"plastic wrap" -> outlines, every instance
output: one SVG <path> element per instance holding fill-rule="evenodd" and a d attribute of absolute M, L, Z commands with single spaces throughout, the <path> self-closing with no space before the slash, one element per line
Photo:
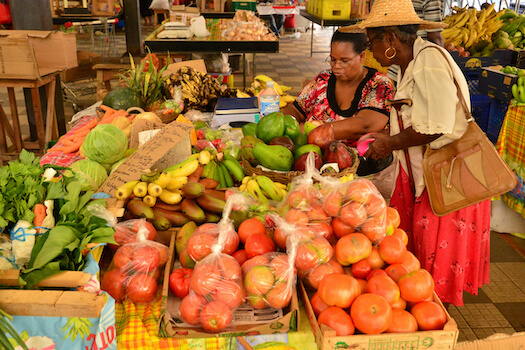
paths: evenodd
<path fill-rule="evenodd" d="M 196 131 L 198 141 L 194 144 L 197 151 L 207 150 L 213 153 L 222 152 L 226 154 L 229 154 L 237 159 L 240 157 L 240 141 L 243 137 L 241 129 L 217 129 L 204 127 Z"/>
<path fill-rule="evenodd" d="M 0 235 L 0 270 L 13 270 L 17 269 L 11 249 L 12 249 L 12 245 L 9 238 L 2 235 Z"/>
<path fill-rule="evenodd" d="M 116 251 L 108 270 L 104 275 L 101 282 L 101 289 L 107 291 L 117 302 L 127 298 L 136 303 L 148 303 L 154 301 L 157 295 L 158 284 L 162 275 L 161 271 L 166 263 L 169 251 L 168 247 L 158 242 L 148 240 L 146 234 L 146 230 L 139 230 L 135 242 L 122 245 Z"/>

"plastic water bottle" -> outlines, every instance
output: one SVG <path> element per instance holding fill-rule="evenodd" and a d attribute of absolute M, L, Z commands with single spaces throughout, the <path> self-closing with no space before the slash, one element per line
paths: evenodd
<path fill-rule="evenodd" d="M 265 116 L 273 112 L 278 112 L 280 109 L 279 105 L 280 101 L 280 96 L 277 92 L 274 87 L 274 82 L 270 80 L 266 84 L 266 88 L 260 93 L 259 98 L 259 108 L 261 116 Z"/>

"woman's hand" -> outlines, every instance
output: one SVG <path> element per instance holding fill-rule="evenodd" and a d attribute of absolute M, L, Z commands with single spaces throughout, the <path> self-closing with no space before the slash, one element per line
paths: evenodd
<path fill-rule="evenodd" d="M 364 155 L 365 158 L 380 159 L 386 158 L 393 151 L 391 139 L 391 136 L 387 135 L 383 133 L 376 133 L 370 137 L 376 138 L 374 142 L 370 143 L 368 150 Z"/>
<path fill-rule="evenodd" d="M 334 128 L 332 123 L 326 123 L 317 127 L 311 131 L 308 135 L 308 144 L 314 144 L 318 146 L 323 150 L 327 148 L 330 143 L 335 140 L 335 135 Z"/>

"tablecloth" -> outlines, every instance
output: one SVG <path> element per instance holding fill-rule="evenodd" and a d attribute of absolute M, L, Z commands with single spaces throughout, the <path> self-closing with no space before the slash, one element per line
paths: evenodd
<path fill-rule="evenodd" d="M 518 177 L 518 184 L 514 190 L 502 196 L 503 201 L 511 208 L 525 217 L 525 125 L 525 106 L 521 105 L 511 105 L 508 109 L 502 125 L 496 146 L 498 151 L 512 170 Z"/>
<path fill-rule="evenodd" d="M 299 8 L 298 8 L 294 6 L 279 6 L 261 5 L 257 5 L 256 8 L 259 15 L 268 15 L 277 14 L 290 15 L 294 14 L 299 15 L 300 13 Z"/>

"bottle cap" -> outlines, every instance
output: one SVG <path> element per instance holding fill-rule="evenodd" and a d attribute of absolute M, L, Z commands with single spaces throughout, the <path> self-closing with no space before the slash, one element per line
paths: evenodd
<path fill-rule="evenodd" d="M 267 87 L 272 87 L 274 86 L 274 82 L 273 80 L 269 80 L 266 84 Z"/>

